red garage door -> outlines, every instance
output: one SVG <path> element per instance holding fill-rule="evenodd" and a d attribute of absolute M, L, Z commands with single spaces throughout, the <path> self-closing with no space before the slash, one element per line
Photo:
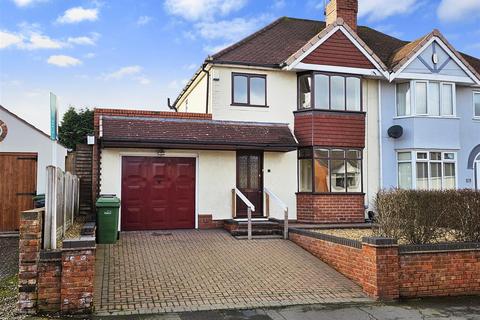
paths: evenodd
<path fill-rule="evenodd" d="M 122 230 L 128 231 L 139 230 L 178 229 L 195 228 L 195 158 L 182 158 L 134 157 L 123 157 L 122 166 L 122 197 L 121 224 Z"/>

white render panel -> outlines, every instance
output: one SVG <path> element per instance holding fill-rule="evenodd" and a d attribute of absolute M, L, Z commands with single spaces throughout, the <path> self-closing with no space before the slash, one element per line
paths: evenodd
<path fill-rule="evenodd" d="M 292 219 L 296 220 L 296 203 L 297 181 L 297 152 L 295 151 L 285 153 L 277 152 L 264 152 L 264 187 L 268 188 L 273 193 L 288 206 L 289 214 L 289 220 Z M 272 198 L 270 201 L 270 217 L 283 220 L 284 216 L 284 212 Z"/>
<path fill-rule="evenodd" d="M 379 138 L 380 134 L 379 121 L 379 84 L 378 80 L 363 80 L 363 101 L 366 112 L 366 142 L 364 151 L 363 176 L 364 191 L 366 194 L 365 203 L 368 207 L 367 210 L 374 210 L 374 202 L 376 195 L 380 188 L 380 143 Z"/>
<path fill-rule="evenodd" d="M 205 113 L 206 111 L 207 77 L 205 73 L 206 72 L 202 72 L 191 86 L 188 94 L 185 98 L 181 100 L 181 102 L 178 107 L 178 111 L 182 112 Z"/>
<path fill-rule="evenodd" d="M 45 193 L 46 181 L 46 168 L 48 165 L 52 165 L 52 143 L 49 137 L 39 132 L 33 128 L 4 110 L 0 109 L 0 119 L 7 125 L 8 133 L 4 140 L 0 142 L 0 152 L 22 152 L 37 153 L 38 157 L 37 168 L 37 194 Z M 57 156 L 56 166 L 64 170 L 65 168 L 65 158 L 67 154 L 67 149 L 56 142 Z"/>
<path fill-rule="evenodd" d="M 296 110 L 297 88 L 297 76 L 295 72 L 244 68 L 234 68 L 230 67 L 214 66 L 212 69 L 213 78 L 211 83 L 212 95 L 213 99 L 212 104 L 212 115 L 215 120 L 250 121 L 261 122 L 288 123 L 293 124 L 294 118 L 293 110 Z M 236 106 L 232 106 L 232 72 L 243 73 L 249 73 L 266 75 L 267 91 L 267 102 L 268 108 L 260 107 Z"/>

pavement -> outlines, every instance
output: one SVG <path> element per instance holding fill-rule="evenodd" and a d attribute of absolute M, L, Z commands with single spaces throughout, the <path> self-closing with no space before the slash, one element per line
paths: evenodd
<path fill-rule="evenodd" d="M 178 231 L 126 232 L 122 233 L 116 245 L 97 245 L 94 304 L 96 315 L 126 315 L 154 313 L 250 308 L 328 303 L 363 302 L 371 301 L 356 284 L 292 242 L 280 239 L 258 240 L 237 240 L 224 230 L 176 230 Z"/>
<path fill-rule="evenodd" d="M 381 303 L 343 304 L 333 304 L 264 308 L 240 310 L 206 311 L 156 315 L 138 315 L 107 317 L 93 317 L 94 320 L 108 320 L 113 319 L 124 320 L 128 319 L 137 320 L 335 320 L 339 319 L 350 320 L 426 320 L 448 319 L 455 320 L 480 320 L 480 296 L 462 298 L 440 298 L 404 301 L 385 304 Z"/>

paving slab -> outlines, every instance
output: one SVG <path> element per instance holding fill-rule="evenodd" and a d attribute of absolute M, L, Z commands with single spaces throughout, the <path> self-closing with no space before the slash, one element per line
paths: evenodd
<path fill-rule="evenodd" d="M 259 308 L 281 306 L 326 303 L 359 302 L 371 301 L 363 293 L 360 287 L 292 242 L 279 239 L 257 240 L 238 240 L 223 230 L 186 230 L 182 231 L 123 232 L 117 244 L 97 246 L 95 290 L 95 311 L 97 315 L 129 315 L 153 313 Z"/>

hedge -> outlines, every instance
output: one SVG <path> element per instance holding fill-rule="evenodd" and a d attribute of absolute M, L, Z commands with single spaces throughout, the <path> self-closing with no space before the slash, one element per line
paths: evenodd
<path fill-rule="evenodd" d="M 416 244 L 425 244 L 446 241 L 444 240 L 467 242 L 480 242 L 480 192 L 468 189 L 436 191 L 426 190 L 402 190 L 397 189 L 378 192 L 376 199 L 376 221 L 378 225 L 378 235 L 392 237 L 405 243 Z"/>

